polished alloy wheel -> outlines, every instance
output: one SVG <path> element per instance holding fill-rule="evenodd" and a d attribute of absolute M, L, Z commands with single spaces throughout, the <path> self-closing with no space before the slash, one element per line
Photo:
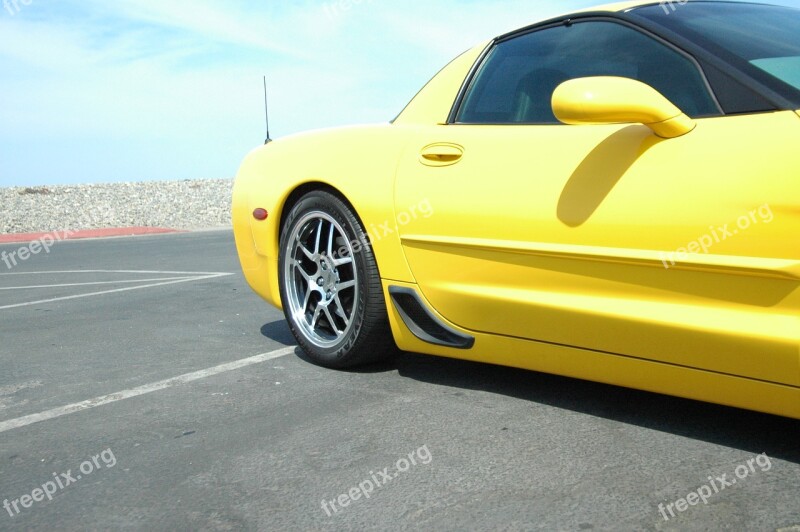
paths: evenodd
<path fill-rule="evenodd" d="M 396 354 L 397 350 L 389 323 L 382 279 L 373 250 L 359 217 L 342 198 L 327 191 L 317 190 L 309 192 L 294 202 L 282 220 L 280 232 L 279 271 L 279 288 L 283 310 L 292 333 L 303 350 L 314 363 L 331 368 L 349 368 L 387 359 Z"/>
<path fill-rule="evenodd" d="M 340 224 L 329 215 L 320 211 L 306 213 L 296 224 L 286 243 L 288 256 L 284 262 L 284 278 L 286 282 L 288 310 L 307 341 L 317 347 L 325 349 L 337 346 L 353 326 L 356 307 L 359 295 L 358 274 L 354 259 L 353 243 L 349 240 Z"/>

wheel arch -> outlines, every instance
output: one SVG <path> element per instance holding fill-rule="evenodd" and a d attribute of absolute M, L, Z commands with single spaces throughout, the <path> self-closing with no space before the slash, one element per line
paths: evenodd
<path fill-rule="evenodd" d="M 364 221 L 353 204 L 342 191 L 331 185 L 321 181 L 316 180 L 303 183 L 295 187 L 287 196 L 281 207 L 280 220 L 277 228 L 278 232 L 278 241 L 285 225 L 286 219 L 293 208 L 306 194 L 317 191 L 322 191 L 330 193 L 335 196 L 347 205 L 352 211 L 364 228 Z"/>

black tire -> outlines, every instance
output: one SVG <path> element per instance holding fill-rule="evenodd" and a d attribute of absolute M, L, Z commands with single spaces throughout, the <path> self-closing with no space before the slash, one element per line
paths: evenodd
<path fill-rule="evenodd" d="M 367 235 L 352 209 L 336 196 L 324 191 L 314 191 L 303 196 L 290 211 L 281 230 L 279 263 L 280 293 L 285 315 L 292 332 L 300 346 L 315 363 L 329 368 L 344 369 L 383 360 L 398 352 L 389 325 L 379 270 Z"/>

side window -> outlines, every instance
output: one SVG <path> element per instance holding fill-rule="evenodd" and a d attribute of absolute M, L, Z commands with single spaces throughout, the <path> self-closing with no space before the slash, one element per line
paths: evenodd
<path fill-rule="evenodd" d="M 470 87 L 456 117 L 457 123 L 519 123 L 560 124 L 552 113 L 551 98 L 556 86 L 570 79 L 592 76 L 616 76 L 632 78 L 654 87 L 691 117 L 719 115 L 720 111 L 710 94 L 700 72 L 692 61 L 660 42 L 626 25 L 603 21 L 587 21 L 540 30 L 499 43 L 489 54 Z"/>

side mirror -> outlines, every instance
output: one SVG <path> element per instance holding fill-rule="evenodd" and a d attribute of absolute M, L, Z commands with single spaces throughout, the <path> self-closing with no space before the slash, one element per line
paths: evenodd
<path fill-rule="evenodd" d="M 587 77 L 566 81 L 557 87 L 552 98 L 552 108 L 557 119 L 566 124 L 599 124 L 640 123 L 646 125 L 660 137 L 669 139 L 684 135 L 692 131 L 696 126 L 695 122 L 655 89 L 646 84 L 632 79 L 619 77 Z"/>

